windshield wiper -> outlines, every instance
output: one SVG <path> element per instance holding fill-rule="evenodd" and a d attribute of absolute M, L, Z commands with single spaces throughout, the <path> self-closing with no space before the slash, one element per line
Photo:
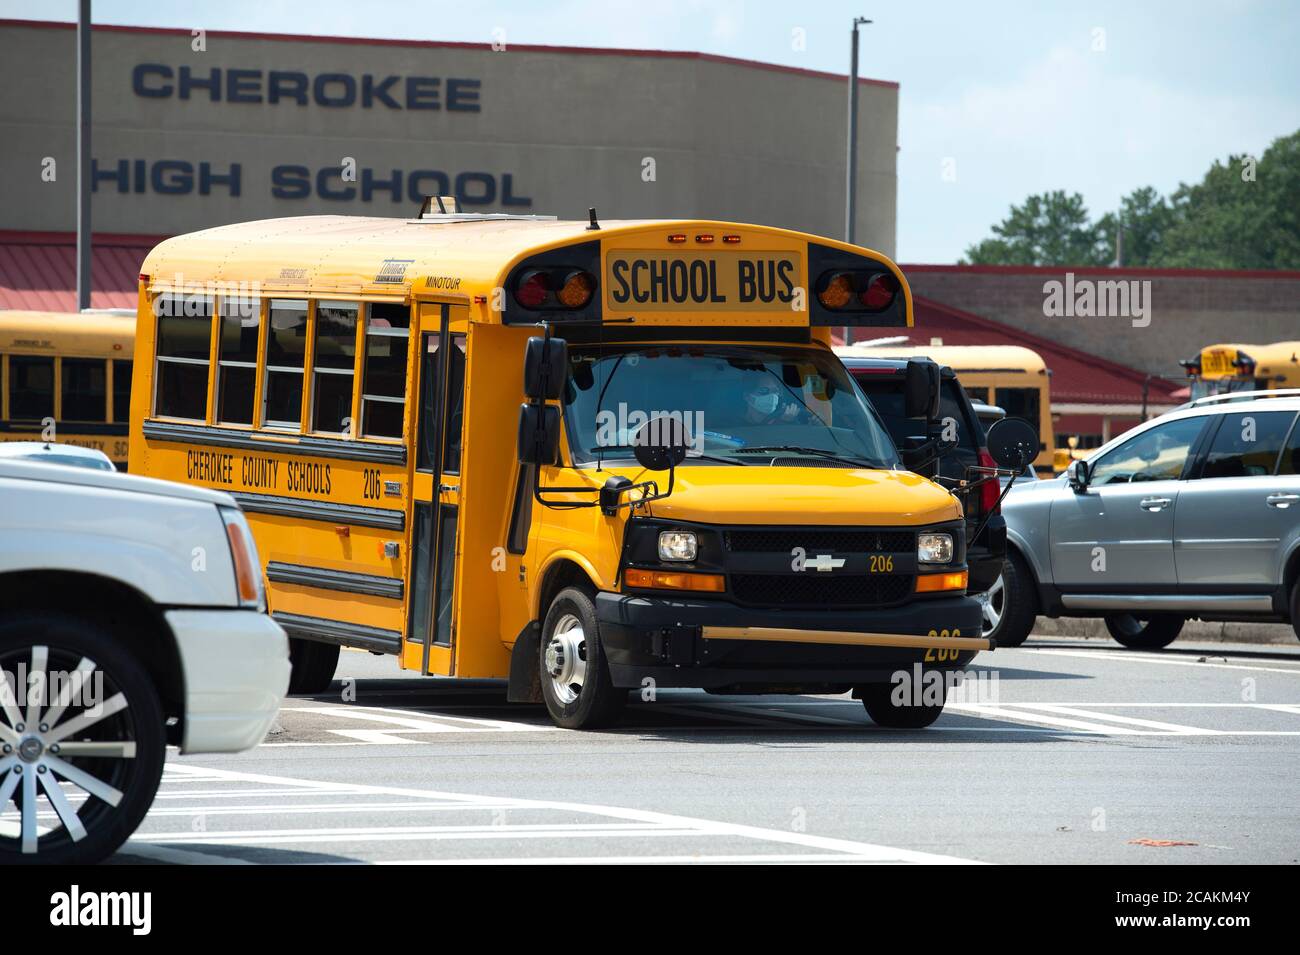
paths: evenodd
<path fill-rule="evenodd" d="M 732 453 L 769 453 L 785 451 L 801 454 L 815 456 L 850 464 L 857 467 L 882 468 L 883 464 L 865 459 L 852 458 L 822 449 L 797 446 L 782 445 L 780 446 L 768 446 L 748 447 L 735 449 Z"/>
<path fill-rule="evenodd" d="M 740 466 L 748 466 L 746 462 L 708 454 L 697 453 L 688 451 L 687 460 L 702 460 Z M 587 449 L 587 454 L 596 454 L 601 452 L 622 451 L 633 451 L 634 447 L 630 445 L 601 445 L 594 448 Z"/>

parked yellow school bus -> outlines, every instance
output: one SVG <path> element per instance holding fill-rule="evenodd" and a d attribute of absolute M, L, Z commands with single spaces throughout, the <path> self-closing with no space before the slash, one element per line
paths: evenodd
<path fill-rule="evenodd" d="M 1228 392 L 1300 388 L 1300 340 L 1263 345 L 1245 344 L 1214 344 L 1201 349 L 1194 358 L 1181 361 L 1191 380 L 1190 397 L 1194 399 Z"/>
<path fill-rule="evenodd" d="M 0 311 L 0 441 L 54 441 L 102 450 L 121 469 L 126 467 L 128 448 L 127 438 L 135 316 L 103 312 L 67 313 L 32 311 Z"/>
<path fill-rule="evenodd" d="M 1042 357 L 1032 350 L 1021 346 L 998 346 L 906 345 L 872 346 L 864 343 L 845 353 L 894 358 L 923 355 L 942 365 L 951 367 L 961 381 L 963 388 L 972 399 L 1000 407 L 1010 416 L 1025 419 L 1036 428 L 1040 436 L 1040 450 L 1033 463 L 1036 470 L 1049 476 L 1053 473 L 1055 451 L 1051 413 L 1049 375 Z"/>
<path fill-rule="evenodd" d="M 173 238 L 155 248 L 142 267 L 130 454 L 133 472 L 230 490 L 247 511 L 265 567 L 271 612 L 291 634 L 295 692 L 322 691 L 332 678 L 340 645 L 394 654 L 399 666 L 427 674 L 506 679 L 513 701 L 544 701 L 558 725 L 589 728 L 613 721 L 631 690 L 698 686 L 716 691 L 855 691 L 876 721 L 895 726 L 928 726 L 942 709 L 943 695 L 891 693 L 891 674 L 917 665 L 925 678 L 961 667 L 980 650 L 980 606 L 967 595 L 962 509 L 947 490 L 902 469 L 888 435 L 829 347 L 831 325 L 906 327 L 913 321 L 910 293 L 898 267 L 877 252 L 775 228 L 702 221 L 589 222 L 425 210 L 417 220 L 326 216 L 243 223 Z"/>

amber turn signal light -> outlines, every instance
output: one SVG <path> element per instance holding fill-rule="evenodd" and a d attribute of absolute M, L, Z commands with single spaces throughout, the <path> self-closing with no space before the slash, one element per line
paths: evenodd
<path fill-rule="evenodd" d="M 966 590 L 968 583 L 968 572 L 963 570 L 956 572 L 948 572 L 936 574 L 925 574 L 917 576 L 916 592 L 920 593 L 957 590 Z"/>
<path fill-rule="evenodd" d="M 721 593 L 725 591 L 725 580 L 724 575 L 636 569 L 627 569 L 624 573 L 624 583 L 627 587 Z"/>

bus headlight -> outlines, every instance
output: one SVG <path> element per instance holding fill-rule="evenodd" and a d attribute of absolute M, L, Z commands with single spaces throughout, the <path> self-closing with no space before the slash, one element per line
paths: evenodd
<path fill-rule="evenodd" d="M 695 533 L 688 531 L 669 530 L 660 532 L 658 540 L 658 553 L 661 560 L 668 561 L 695 561 L 697 554 L 697 539 Z"/>
<path fill-rule="evenodd" d="M 948 563 L 952 561 L 954 552 L 952 535 L 947 533 L 924 533 L 917 536 L 917 560 L 922 563 Z"/>

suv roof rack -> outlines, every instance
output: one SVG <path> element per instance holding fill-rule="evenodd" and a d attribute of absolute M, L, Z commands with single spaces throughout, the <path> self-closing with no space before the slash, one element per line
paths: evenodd
<path fill-rule="evenodd" d="M 1290 389 L 1280 389 L 1232 392 L 1216 395 L 1205 396 L 1191 401 L 1181 407 L 1198 407 L 1211 404 L 1253 400 L 1257 398 L 1284 397 L 1300 397 L 1300 387 Z"/>

